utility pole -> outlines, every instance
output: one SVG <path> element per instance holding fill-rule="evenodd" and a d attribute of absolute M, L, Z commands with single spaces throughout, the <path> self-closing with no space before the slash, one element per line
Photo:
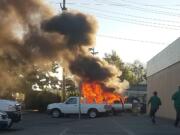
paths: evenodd
<path fill-rule="evenodd" d="M 97 53 L 98 54 L 99 53 L 95 51 L 95 48 L 89 48 L 89 50 L 94 57 Z"/>
<path fill-rule="evenodd" d="M 61 3 L 60 2 L 60 6 L 62 10 L 62 11 L 66 11 L 67 10 L 66 5 L 66 0 L 63 0 L 63 4 Z"/>
<path fill-rule="evenodd" d="M 66 74 L 64 66 L 63 68 L 63 77 L 62 90 L 62 100 L 65 101 L 66 97 Z"/>
<path fill-rule="evenodd" d="M 81 100 L 82 92 L 81 94 L 82 86 L 82 81 L 80 81 L 78 88 L 79 86 L 79 116 L 78 114 L 79 118 L 80 120 L 81 118 Z"/>
<path fill-rule="evenodd" d="M 65 101 L 66 97 L 66 72 L 64 66 L 63 68 L 63 72 L 62 70 L 63 74 L 62 87 L 62 100 Z M 63 0 L 63 3 L 60 3 L 60 7 L 62 11 L 63 12 L 67 10 L 66 5 L 66 0 Z"/>

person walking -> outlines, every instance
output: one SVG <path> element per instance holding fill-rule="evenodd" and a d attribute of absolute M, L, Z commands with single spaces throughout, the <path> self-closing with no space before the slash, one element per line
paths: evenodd
<path fill-rule="evenodd" d="M 157 92 L 155 91 L 153 94 L 153 95 L 148 102 L 148 105 L 151 104 L 150 112 L 150 116 L 152 120 L 152 121 L 155 125 L 156 121 L 155 117 L 156 118 L 155 116 L 157 111 L 158 111 L 159 107 L 162 103 L 161 104 L 161 99 L 157 96 Z"/>
<path fill-rule="evenodd" d="M 180 86 L 178 86 L 178 91 L 173 94 L 172 99 L 174 101 L 174 105 L 176 112 L 176 119 L 174 125 L 176 127 L 177 127 L 180 120 Z"/>

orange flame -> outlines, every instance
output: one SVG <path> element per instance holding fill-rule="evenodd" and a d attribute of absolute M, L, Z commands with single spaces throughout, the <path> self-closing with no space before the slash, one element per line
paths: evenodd
<path fill-rule="evenodd" d="M 113 101 L 118 101 L 122 103 L 124 103 L 124 98 L 119 94 L 111 92 L 105 91 L 103 89 L 101 84 L 95 82 L 91 83 L 87 82 L 83 82 L 81 86 L 81 89 L 83 97 L 87 100 L 85 101 L 90 104 L 95 103 L 99 104 L 104 103 L 106 103 L 111 104 L 115 102 Z"/>

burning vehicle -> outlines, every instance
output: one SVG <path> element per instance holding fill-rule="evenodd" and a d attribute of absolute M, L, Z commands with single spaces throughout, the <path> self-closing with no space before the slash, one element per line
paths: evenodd
<path fill-rule="evenodd" d="M 67 11 L 60 14 L 55 14 L 49 6 L 44 3 L 44 0 L 26 0 L 26 3 L 22 0 L 1 0 L 0 3 L 0 47 L 0 75 L 3 79 L 0 80 L 0 92 L 4 91 L 7 89 L 17 89 L 21 86 L 22 80 L 17 77 L 21 74 L 25 76 L 32 71 L 34 64 L 42 68 L 46 69 L 49 63 L 53 61 L 61 61 L 61 63 L 68 73 L 73 75 L 76 82 L 78 85 L 82 80 L 82 94 L 84 98 L 86 98 L 88 104 L 92 104 L 96 101 L 96 105 L 104 103 L 111 104 L 116 100 L 123 100 L 123 96 L 120 96 L 128 86 L 128 82 L 125 80 L 120 81 L 121 72 L 114 66 L 109 64 L 104 60 L 92 55 L 89 51 L 89 48 L 95 48 L 96 34 L 98 26 L 95 17 L 75 11 Z"/>
<path fill-rule="evenodd" d="M 79 113 L 88 115 L 91 118 L 95 118 L 101 114 L 106 113 L 111 111 L 111 106 L 108 105 L 104 103 L 98 104 L 95 103 L 91 104 L 86 103 L 86 99 L 77 97 L 70 97 L 63 103 L 57 103 L 49 104 L 47 108 L 48 112 L 50 113 L 52 117 L 57 118 L 61 116 L 63 116 L 67 114 L 79 114 Z"/>
<path fill-rule="evenodd" d="M 131 109 L 132 106 L 128 104 L 124 104 L 124 98 L 119 94 L 108 91 L 111 88 L 107 88 L 102 84 L 100 84 L 96 82 L 83 82 L 81 85 L 81 96 L 83 97 L 71 97 L 67 99 L 64 103 L 57 103 L 49 104 L 47 108 L 48 112 L 50 113 L 52 117 L 57 118 L 61 116 L 63 116 L 67 114 L 77 114 L 79 113 L 88 115 L 90 118 L 94 118 L 104 113 L 109 113 L 113 111 L 113 114 L 115 114 L 126 109 Z"/>

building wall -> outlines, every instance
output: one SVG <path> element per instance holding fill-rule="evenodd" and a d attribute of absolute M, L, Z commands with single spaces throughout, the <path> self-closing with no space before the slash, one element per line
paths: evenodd
<path fill-rule="evenodd" d="M 157 91 L 162 101 L 162 105 L 159 110 L 157 114 L 158 116 L 167 118 L 174 119 L 175 117 L 175 112 L 172 100 L 171 99 L 172 94 L 177 90 L 177 88 L 180 84 L 180 62 L 178 62 L 157 72 L 150 76 L 148 76 L 147 83 L 147 87 L 148 99 L 149 99 L 153 92 L 156 91 Z"/>
<path fill-rule="evenodd" d="M 161 117 L 163 117 L 173 119 L 175 118 L 175 112 L 173 104 L 173 102 L 171 99 L 172 94 L 177 90 L 177 88 L 180 84 L 180 38 L 179 38 L 176 40 L 167 47 L 162 51 L 152 58 L 147 64 L 147 98 L 149 99 L 153 92 L 156 91 L 157 91 L 162 101 L 162 105 L 159 110 L 157 115 Z"/>
<path fill-rule="evenodd" d="M 148 60 L 147 67 L 147 76 L 150 76 L 170 66 L 180 61 L 180 38 L 179 38 L 176 40 L 167 47 L 162 51 L 155 56 L 149 61 Z"/>

